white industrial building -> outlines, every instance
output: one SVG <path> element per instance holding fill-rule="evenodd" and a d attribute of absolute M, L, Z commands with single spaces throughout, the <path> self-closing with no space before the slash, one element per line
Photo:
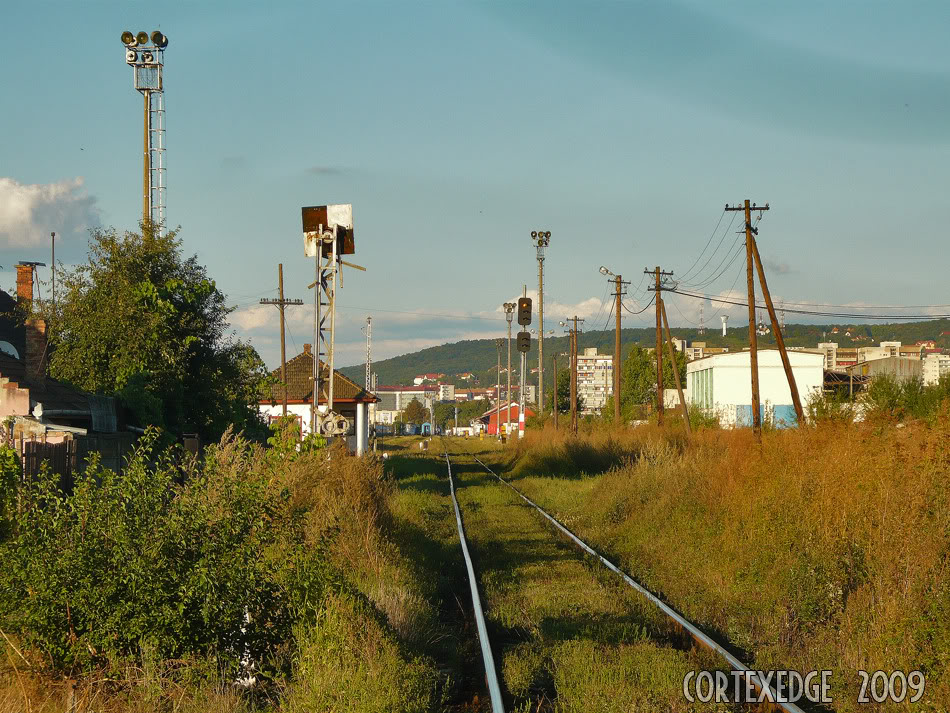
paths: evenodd
<path fill-rule="evenodd" d="M 716 415 L 723 427 L 752 426 L 751 360 L 749 351 L 713 355 L 687 363 L 688 402 Z M 761 415 L 766 419 L 772 419 L 777 426 L 793 426 L 797 421 L 786 376 L 778 349 L 757 350 Z M 812 352 L 788 351 L 788 357 L 803 406 L 814 392 L 823 389 L 825 354 Z"/>

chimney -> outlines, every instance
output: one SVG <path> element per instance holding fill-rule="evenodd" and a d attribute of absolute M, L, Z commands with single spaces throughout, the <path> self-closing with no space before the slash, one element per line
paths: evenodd
<path fill-rule="evenodd" d="M 28 308 L 33 296 L 33 275 L 34 267 L 30 264 L 20 263 L 16 265 L 17 275 L 17 295 L 18 303 L 22 303 L 24 307 Z"/>
<path fill-rule="evenodd" d="M 46 378 L 47 353 L 47 340 L 45 319 L 28 319 L 25 324 L 26 329 L 25 344 L 25 357 L 26 377 L 35 384 L 41 384 Z"/>
<path fill-rule="evenodd" d="M 303 350 L 304 354 L 311 354 L 311 349 L 312 345 L 306 342 L 303 346 Z"/>

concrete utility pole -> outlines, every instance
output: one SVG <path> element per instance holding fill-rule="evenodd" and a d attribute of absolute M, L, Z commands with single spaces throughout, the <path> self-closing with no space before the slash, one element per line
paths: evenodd
<path fill-rule="evenodd" d="M 755 298 L 754 278 L 753 235 L 753 229 L 751 219 L 752 208 L 749 199 L 745 199 L 743 206 L 725 206 L 725 211 L 744 211 L 745 215 L 746 248 L 747 266 L 747 281 L 749 328 L 750 358 L 752 398 L 752 423 L 754 432 L 758 435 L 761 431 L 760 397 L 758 371 Z M 764 207 L 755 206 L 755 210 L 768 210 L 768 204 Z"/>
<path fill-rule="evenodd" d="M 496 339 L 497 355 L 497 379 L 496 424 L 496 435 L 497 439 L 501 440 L 500 425 L 501 398 L 500 383 L 501 353 L 503 343 L 503 339 Z"/>
<path fill-rule="evenodd" d="M 269 299 L 261 299 L 260 304 L 270 304 L 278 307 L 280 316 L 281 373 L 282 391 L 282 415 L 287 416 L 287 390 L 286 367 L 285 326 L 285 306 L 302 305 L 303 301 L 299 299 L 285 299 L 284 294 L 282 262 L 278 267 L 278 287 L 279 297 L 277 300 Z"/>
<path fill-rule="evenodd" d="M 558 426 L 558 382 L 557 359 L 557 353 L 553 353 L 553 360 L 554 385 L 552 402 L 553 420 L 555 431 L 557 430 Z"/>
<path fill-rule="evenodd" d="M 662 278 L 672 276 L 673 272 L 662 271 L 657 265 L 653 271 L 645 269 L 644 274 L 653 274 L 655 278 L 655 286 L 651 289 L 655 292 L 656 324 L 656 336 L 655 355 L 657 379 L 657 419 L 658 425 L 662 425 L 664 420 L 664 398 L 662 354 L 662 318 L 661 314 L 662 306 Z"/>
<path fill-rule="evenodd" d="M 507 380 L 506 403 L 506 432 L 509 427 L 510 422 L 511 380 L 511 327 L 516 303 L 504 303 L 503 307 L 505 309 L 507 324 Z"/>
<path fill-rule="evenodd" d="M 371 378 L 371 355 L 372 333 L 372 317 L 367 315 L 366 337 L 367 341 L 366 354 L 365 377 L 365 390 L 369 393 L 372 389 Z"/>
<path fill-rule="evenodd" d="M 538 313 L 539 317 L 538 332 L 538 350 L 539 354 L 538 361 L 539 366 L 538 377 L 538 393 L 539 415 L 543 417 L 543 375 L 544 371 L 543 356 L 543 267 L 545 256 L 545 250 L 549 243 L 551 236 L 551 231 L 532 231 L 531 236 L 536 247 L 539 270 L 539 276 Z"/>

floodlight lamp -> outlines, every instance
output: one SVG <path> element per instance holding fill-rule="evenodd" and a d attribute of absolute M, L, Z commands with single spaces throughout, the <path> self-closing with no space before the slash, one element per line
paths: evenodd
<path fill-rule="evenodd" d="M 155 58 L 152 52 L 147 51 L 142 54 L 142 61 L 146 63 L 153 63 Z"/>
<path fill-rule="evenodd" d="M 137 33 L 136 40 L 139 45 L 146 45 L 149 41 L 149 37 L 147 32 L 142 31 Z"/>
<path fill-rule="evenodd" d="M 137 59 L 137 55 L 136 51 L 132 49 L 128 49 L 126 53 L 126 61 L 130 64 L 135 63 Z"/>
<path fill-rule="evenodd" d="M 551 233 L 550 231 L 546 231 L 544 236 L 546 239 L 550 239 L 551 235 Z"/>
<path fill-rule="evenodd" d="M 136 43 L 136 39 L 134 34 L 130 31 L 127 30 L 121 33 L 121 39 L 122 43 L 128 46 L 134 46 Z"/>
<path fill-rule="evenodd" d="M 538 232 L 536 231 L 532 231 L 531 234 L 531 236 L 533 239 L 538 237 Z"/>
<path fill-rule="evenodd" d="M 160 31 L 157 30 L 152 33 L 151 38 L 152 42 L 156 47 L 163 48 L 168 45 L 168 38 Z"/>

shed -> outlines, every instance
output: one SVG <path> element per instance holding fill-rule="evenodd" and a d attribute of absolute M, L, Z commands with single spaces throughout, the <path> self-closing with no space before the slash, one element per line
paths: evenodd
<path fill-rule="evenodd" d="M 348 449 L 359 456 L 368 450 L 368 404 L 378 402 L 377 398 L 338 371 L 334 369 L 334 410 L 347 418 L 350 424 L 350 430 L 346 436 Z M 296 416 L 300 425 L 302 437 L 310 433 L 311 410 L 313 405 L 313 356 L 310 344 L 304 344 L 304 351 L 286 362 L 288 415 Z M 259 401 L 259 411 L 269 423 L 282 417 L 283 388 L 280 381 L 282 369 L 278 368 L 270 373 L 277 382 L 266 388 Z M 321 361 L 321 379 L 329 378 L 329 367 Z M 321 393 L 318 402 L 318 407 L 327 403 L 326 393 Z"/>
<path fill-rule="evenodd" d="M 749 351 L 712 355 L 687 363 L 688 403 L 695 405 L 718 417 L 724 427 L 748 426 L 752 425 L 751 356 Z M 778 427 L 795 426 L 797 421 L 786 376 L 778 349 L 757 350 L 761 416 L 765 418 L 772 418 Z M 788 356 L 800 398 L 803 403 L 814 393 L 823 388 L 825 354 L 813 352 L 787 351 Z"/>

